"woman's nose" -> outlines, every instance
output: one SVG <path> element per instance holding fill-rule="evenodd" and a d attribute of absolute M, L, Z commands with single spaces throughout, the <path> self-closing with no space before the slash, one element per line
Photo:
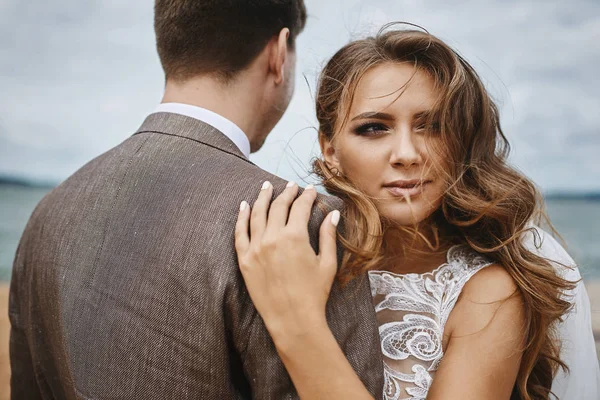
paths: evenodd
<path fill-rule="evenodd" d="M 407 128 L 397 133 L 394 141 L 390 159 L 391 166 L 407 168 L 418 165 L 422 162 L 422 158 L 415 141 L 414 133 L 410 132 Z"/>

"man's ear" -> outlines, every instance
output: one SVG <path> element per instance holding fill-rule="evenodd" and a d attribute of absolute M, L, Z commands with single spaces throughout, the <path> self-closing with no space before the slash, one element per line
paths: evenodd
<path fill-rule="evenodd" d="M 285 78 L 285 73 L 286 63 L 288 60 L 288 41 L 290 33 L 289 28 L 283 28 L 277 37 L 272 39 L 269 61 L 269 70 L 275 77 L 275 84 L 278 85 L 282 84 Z"/>
<path fill-rule="evenodd" d="M 342 173 L 340 166 L 339 160 L 337 155 L 336 150 L 331 140 L 327 139 L 323 134 L 319 133 L 319 142 L 322 154 L 325 162 L 328 168 L 332 171 L 339 171 L 339 173 Z"/>

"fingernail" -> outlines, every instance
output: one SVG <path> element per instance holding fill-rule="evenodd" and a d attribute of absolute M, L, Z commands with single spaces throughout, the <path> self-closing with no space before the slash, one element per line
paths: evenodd
<path fill-rule="evenodd" d="M 295 182 L 291 181 L 287 183 L 286 188 L 290 188 L 294 186 L 295 184 Z"/>
<path fill-rule="evenodd" d="M 336 210 L 334 211 L 333 212 L 331 218 L 331 223 L 335 226 L 337 227 L 339 223 L 340 219 L 340 211 Z"/>
<path fill-rule="evenodd" d="M 261 190 L 264 190 L 269 188 L 270 186 L 271 188 L 271 183 L 269 181 L 265 181 L 262 186 Z"/>
<path fill-rule="evenodd" d="M 306 186 L 305 190 L 314 190 L 314 186 L 311 184 L 310 184 Z"/>
<path fill-rule="evenodd" d="M 240 211 L 244 211 L 247 208 L 248 204 L 246 201 L 242 201 L 240 205 Z"/>

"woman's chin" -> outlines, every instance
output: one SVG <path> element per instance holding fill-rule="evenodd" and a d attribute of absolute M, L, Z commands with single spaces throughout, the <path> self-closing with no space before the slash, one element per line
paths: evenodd
<path fill-rule="evenodd" d="M 441 202 L 439 200 L 435 202 L 431 201 L 427 201 L 428 199 L 420 197 L 410 204 L 404 201 L 399 201 L 395 198 L 394 201 L 381 201 L 377 206 L 381 216 L 392 224 L 397 226 L 408 227 L 413 227 L 419 225 L 430 217 L 439 206 Z"/>
<path fill-rule="evenodd" d="M 404 207 L 407 209 L 399 209 L 399 206 L 396 205 L 391 207 L 387 207 L 383 209 L 380 209 L 380 213 L 383 218 L 387 220 L 390 224 L 398 226 L 407 227 L 414 227 L 418 225 L 427 218 L 431 214 L 423 210 L 408 209 L 408 207 Z"/>

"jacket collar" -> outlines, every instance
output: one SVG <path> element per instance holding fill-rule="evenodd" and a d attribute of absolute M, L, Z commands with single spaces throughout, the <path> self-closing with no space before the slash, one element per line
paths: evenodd
<path fill-rule="evenodd" d="M 212 126 L 197 119 L 174 113 L 158 112 L 148 116 L 140 128 L 134 135 L 150 132 L 185 138 L 194 141 L 199 142 L 233 155 L 246 161 L 252 164 L 244 155 L 238 147 L 224 134 Z"/>

